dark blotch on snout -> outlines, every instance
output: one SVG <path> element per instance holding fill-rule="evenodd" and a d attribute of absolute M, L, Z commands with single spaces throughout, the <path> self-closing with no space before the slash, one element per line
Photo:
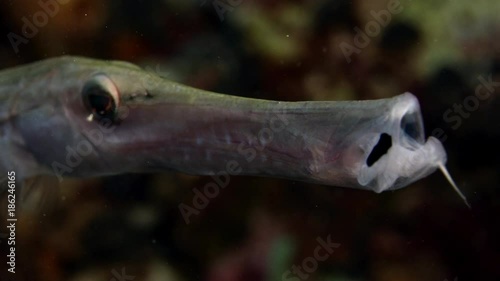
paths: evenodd
<path fill-rule="evenodd" d="M 392 145 L 392 139 L 390 135 L 386 133 L 381 133 L 380 137 L 378 142 L 372 150 L 368 157 L 366 161 L 367 165 L 370 167 L 377 161 L 385 154 L 386 154 Z"/>

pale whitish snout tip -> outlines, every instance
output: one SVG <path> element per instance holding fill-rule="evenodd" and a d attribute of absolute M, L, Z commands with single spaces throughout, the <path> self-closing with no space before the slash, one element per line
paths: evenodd
<path fill-rule="evenodd" d="M 469 209 L 471 209 L 471 207 L 466 198 L 460 190 L 455 183 L 453 179 L 446 168 L 443 163 L 439 162 L 438 165 L 439 168 L 448 181 L 456 192 L 463 200 Z"/>
<path fill-rule="evenodd" d="M 445 166 L 446 160 L 446 153 L 442 144 L 438 139 L 433 137 L 429 137 L 427 142 L 431 149 L 430 149 L 427 157 L 436 165 L 443 174 L 452 187 L 456 192 L 462 199 L 470 210 L 471 207 L 463 193 L 460 190 L 449 173 Z"/>

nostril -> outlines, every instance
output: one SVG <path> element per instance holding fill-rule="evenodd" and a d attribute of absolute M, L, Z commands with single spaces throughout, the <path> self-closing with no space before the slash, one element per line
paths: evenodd
<path fill-rule="evenodd" d="M 368 157 L 366 161 L 367 165 L 370 167 L 377 161 L 385 154 L 386 154 L 392 145 L 392 139 L 390 135 L 386 133 L 382 133 L 380 136 L 378 143 L 375 145 Z"/>

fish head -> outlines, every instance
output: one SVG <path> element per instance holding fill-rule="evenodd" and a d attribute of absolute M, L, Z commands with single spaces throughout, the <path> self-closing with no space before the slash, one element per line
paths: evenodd
<path fill-rule="evenodd" d="M 164 134 L 158 133 L 165 122 L 157 117 L 164 113 L 169 88 L 164 85 L 175 87 L 158 75 L 126 62 L 96 60 L 78 57 L 60 57 L 46 61 L 43 69 L 37 68 L 44 84 L 32 87 L 38 91 L 43 88 L 43 98 L 39 94 L 33 102 L 34 106 L 25 112 L 18 121 L 17 127 L 23 140 L 23 144 L 40 164 L 59 175 L 81 177 L 106 175 L 138 170 L 136 166 L 147 166 L 146 162 L 154 153 L 143 147 L 135 153 L 128 153 L 139 143 L 150 145 L 154 149 L 158 149 L 158 143 Z"/>
<path fill-rule="evenodd" d="M 447 155 L 440 141 L 434 137 L 425 138 L 421 112 L 417 98 L 408 92 L 388 100 L 387 107 L 379 117 L 370 121 L 369 128 L 356 135 L 357 140 L 353 143 L 358 152 L 358 164 L 356 168 L 356 178 L 359 185 L 365 189 L 370 189 L 378 193 L 387 190 L 392 190 L 404 187 L 434 172 L 439 166 L 446 163 Z"/>

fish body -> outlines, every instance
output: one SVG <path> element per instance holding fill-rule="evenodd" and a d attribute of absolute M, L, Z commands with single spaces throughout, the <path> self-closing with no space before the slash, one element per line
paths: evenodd
<path fill-rule="evenodd" d="M 343 187 L 359 188 L 379 192 L 403 187 L 431 173 L 446 162 L 446 154 L 440 142 L 432 137 L 425 139 L 419 103 L 413 94 L 407 93 L 392 98 L 366 101 L 321 101 L 285 102 L 254 99 L 220 94 L 197 89 L 169 81 L 129 63 L 66 56 L 0 71 L 0 116 L 1 148 L 0 172 L 15 171 L 19 178 L 24 179 L 40 175 L 55 175 L 61 179 L 65 177 L 92 177 L 125 173 L 175 171 L 197 175 L 231 174 L 275 177 Z"/>

